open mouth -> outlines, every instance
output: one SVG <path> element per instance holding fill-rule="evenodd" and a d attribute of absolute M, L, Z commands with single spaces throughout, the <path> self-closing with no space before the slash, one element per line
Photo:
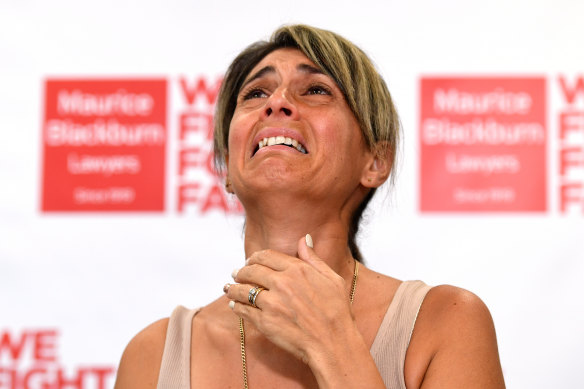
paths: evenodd
<path fill-rule="evenodd" d="M 273 137 L 267 137 L 260 140 L 254 151 L 254 155 L 259 150 L 264 147 L 268 146 L 281 145 L 287 146 L 295 149 L 303 154 L 307 154 L 305 147 L 295 139 L 289 137 L 281 136 L 275 136 Z"/>

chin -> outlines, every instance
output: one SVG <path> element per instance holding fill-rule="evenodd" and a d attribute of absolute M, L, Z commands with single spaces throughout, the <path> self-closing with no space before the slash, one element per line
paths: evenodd
<path fill-rule="evenodd" d="M 306 196 L 307 192 L 300 178 L 292 176 L 278 171 L 270 170 L 259 174 L 255 174 L 253 178 L 242 183 L 240 187 L 236 191 L 237 196 L 245 207 L 246 199 L 254 203 L 261 199 L 274 195 L 281 197 L 284 195 L 291 196 L 295 195 Z"/>

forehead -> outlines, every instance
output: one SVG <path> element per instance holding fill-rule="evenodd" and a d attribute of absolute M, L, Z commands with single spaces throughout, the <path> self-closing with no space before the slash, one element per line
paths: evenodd
<path fill-rule="evenodd" d="M 308 65 L 314 69 L 319 69 L 318 73 L 321 73 L 319 67 L 315 64 L 299 50 L 295 48 L 282 48 L 275 50 L 267 55 L 251 70 L 246 79 L 253 77 L 257 72 L 267 67 L 271 67 L 275 70 L 291 70 L 298 69 L 298 65 Z"/>
<path fill-rule="evenodd" d="M 271 52 L 267 55 L 260 61 L 256 67 L 271 62 L 287 62 L 292 61 L 296 62 L 303 61 L 315 65 L 312 61 L 297 48 L 280 48 Z"/>

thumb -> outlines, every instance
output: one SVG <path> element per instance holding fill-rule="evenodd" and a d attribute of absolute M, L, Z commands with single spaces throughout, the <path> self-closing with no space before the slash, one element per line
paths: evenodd
<path fill-rule="evenodd" d="M 313 248 L 313 242 L 312 238 L 310 234 L 306 234 L 305 236 L 299 239 L 298 244 L 298 255 L 300 259 L 304 261 L 309 263 L 314 266 L 318 263 L 322 261 L 316 254 Z"/>

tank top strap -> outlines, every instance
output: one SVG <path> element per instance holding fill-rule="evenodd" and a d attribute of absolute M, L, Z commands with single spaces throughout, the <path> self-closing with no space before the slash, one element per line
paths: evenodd
<path fill-rule="evenodd" d="M 387 388 L 405 389 L 404 367 L 406 353 L 421 305 L 427 293 L 432 288 L 421 281 L 404 281 L 398 288 L 392 300 L 372 345 L 371 352 L 373 358 Z"/>
<path fill-rule="evenodd" d="M 191 339 L 192 321 L 194 316 L 200 309 L 188 309 L 182 306 L 177 306 L 172 313 L 169 320 L 159 377 L 157 385 L 157 389 L 190 389 L 190 367 Z"/>

